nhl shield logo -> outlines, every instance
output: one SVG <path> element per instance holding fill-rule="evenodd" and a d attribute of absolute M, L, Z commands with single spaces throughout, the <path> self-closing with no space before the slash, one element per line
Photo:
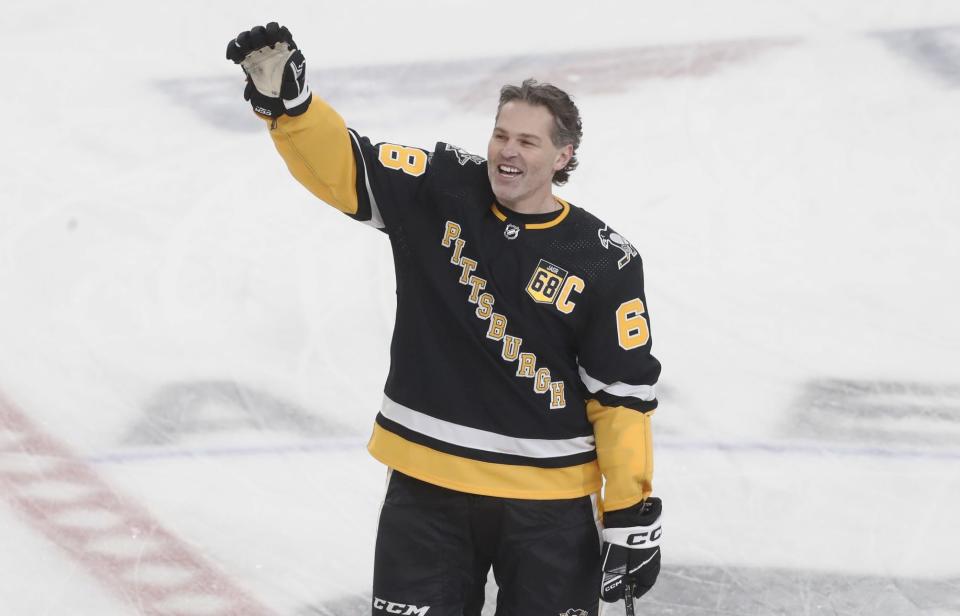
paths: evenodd
<path fill-rule="evenodd" d="M 584 610 L 571 608 L 565 611 L 566 612 L 559 613 L 559 616 L 588 616 L 588 612 Z"/>
<path fill-rule="evenodd" d="M 504 230 L 504 234 L 505 238 L 511 240 L 516 239 L 519 235 L 520 231 L 520 227 L 516 225 L 511 223 L 506 226 Z"/>
<path fill-rule="evenodd" d="M 598 235 L 603 248 L 608 249 L 612 246 L 620 250 L 625 254 L 618 261 L 618 269 L 623 269 L 630 261 L 634 257 L 640 256 L 638 251 L 622 236 L 605 225 L 603 228 L 598 230 Z"/>
<path fill-rule="evenodd" d="M 538 303 L 552 304 L 556 301 L 558 293 L 566 279 L 569 273 L 565 270 L 545 260 L 541 259 L 526 288 L 527 293 Z"/>

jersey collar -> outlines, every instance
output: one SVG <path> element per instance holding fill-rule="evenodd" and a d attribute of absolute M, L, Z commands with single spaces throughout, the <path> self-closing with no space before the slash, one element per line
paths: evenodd
<path fill-rule="evenodd" d="M 523 222 L 524 229 L 531 230 L 547 229 L 558 225 L 569 215 L 570 209 L 570 204 L 559 198 L 555 197 L 556 201 L 563 207 L 557 212 L 551 212 L 547 214 L 522 214 L 498 205 L 495 201 L 491 206 L 491 210 L 496 217 L 503 222 L 511 221 L 519 223 Z M 546 216 L 546 220 L 542 219 Z"/>

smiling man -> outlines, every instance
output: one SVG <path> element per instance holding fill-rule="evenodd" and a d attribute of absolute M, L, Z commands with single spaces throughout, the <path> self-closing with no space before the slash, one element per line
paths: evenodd
<path fill-rule="evenodd" d="M 347 127 L 339 115 L 310 91 L 303 59 L 288 30 L 273 23 L 241 33 L 227 47 L 227 57 L 242 66 L 248 79 L 244 96 L 268 123 L 273 142 L 294 177 L 319 198 L 353 218 L 385 232 L 392 244 L 397 278 L 397 313 L 383 402 L 375 420 L 368 451 L 391 470 L 377 536 L 371 614 L 480 615 L 488 572 L 492 569 L 498 586 L 497 616 L 596 616 L 600 600 L 631 600 L 654 585 L 660 566 L 660 500 L 651 496 L 653 463 L 650 417 L 657 405 L 654 389 L 661 367 L 653 356 L 640 257 L 632 245 L 596 217 L 552 194 L 576 167 L 581 128 L 579 112 L 565 91 L 530 80 L 502 88 L 486 160 L 442 141 L 431 150 L 384 142 L 375 144 Z"/>
<path fill-rule="evenodd" d="M 539 213 L 557 210 L 560 206 L 552 192 L 552 183 L 556 172 L 564 173 L 561 183 L 565 180 L 569 171 L 563 171 L 573 158 L 574 146 L 579 140 L 579 118 L 575 106 L 568 107 L 571 117 L 563 119 L 576 125 L 567 129 L 566 134 L 554 136 L 555 127 L 559 124 L 548 107 L 525 100 L 534 96 L 544 97 L 551 95 L 561 98 L 565 96 L 560 90 L 547 85 L 537 87 L 534 81 L 519 87 L 506 85 L 501 94 L 502 100 L 488 148 L 488 175 L 498 203 L 516 212 Z"/>

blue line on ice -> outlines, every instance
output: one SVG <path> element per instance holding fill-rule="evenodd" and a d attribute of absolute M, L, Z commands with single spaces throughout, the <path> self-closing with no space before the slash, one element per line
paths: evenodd
<path fill-rule="evenodd" d="M 657 450 L 718 451 L 738 453 L 761 453 L 781 455 L 844 456 L 929 460 L 960 460 L 960 451 L 945 449 L 903 449 L 875 446 L 852 446 L 804 443 L 695 441 L 661 438 L 656 444 Z M 368 439 L 364 437 L 343 437 L 277 445 L 213 447 L 144 450 L 115 452 L 85 457 L 87 461 L 94 464 L 120 464 L 147 461 L 210 457 L 249 457 L 352 450 L 362 449 Z"/>

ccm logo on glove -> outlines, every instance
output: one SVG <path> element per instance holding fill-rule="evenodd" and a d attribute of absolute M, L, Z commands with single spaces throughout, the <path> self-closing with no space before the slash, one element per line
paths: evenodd
<path fill-rule="evenodd" d="M 648 541 L 648 534 L 649 536 L 649 541 L 654 542 L 659 540 L 662 531 L 661 527 L 658 527 L 652 531 L 631 534 L 627 539 L 627 545 L 632 546 L 640 546 L 646 544 Z"/>

